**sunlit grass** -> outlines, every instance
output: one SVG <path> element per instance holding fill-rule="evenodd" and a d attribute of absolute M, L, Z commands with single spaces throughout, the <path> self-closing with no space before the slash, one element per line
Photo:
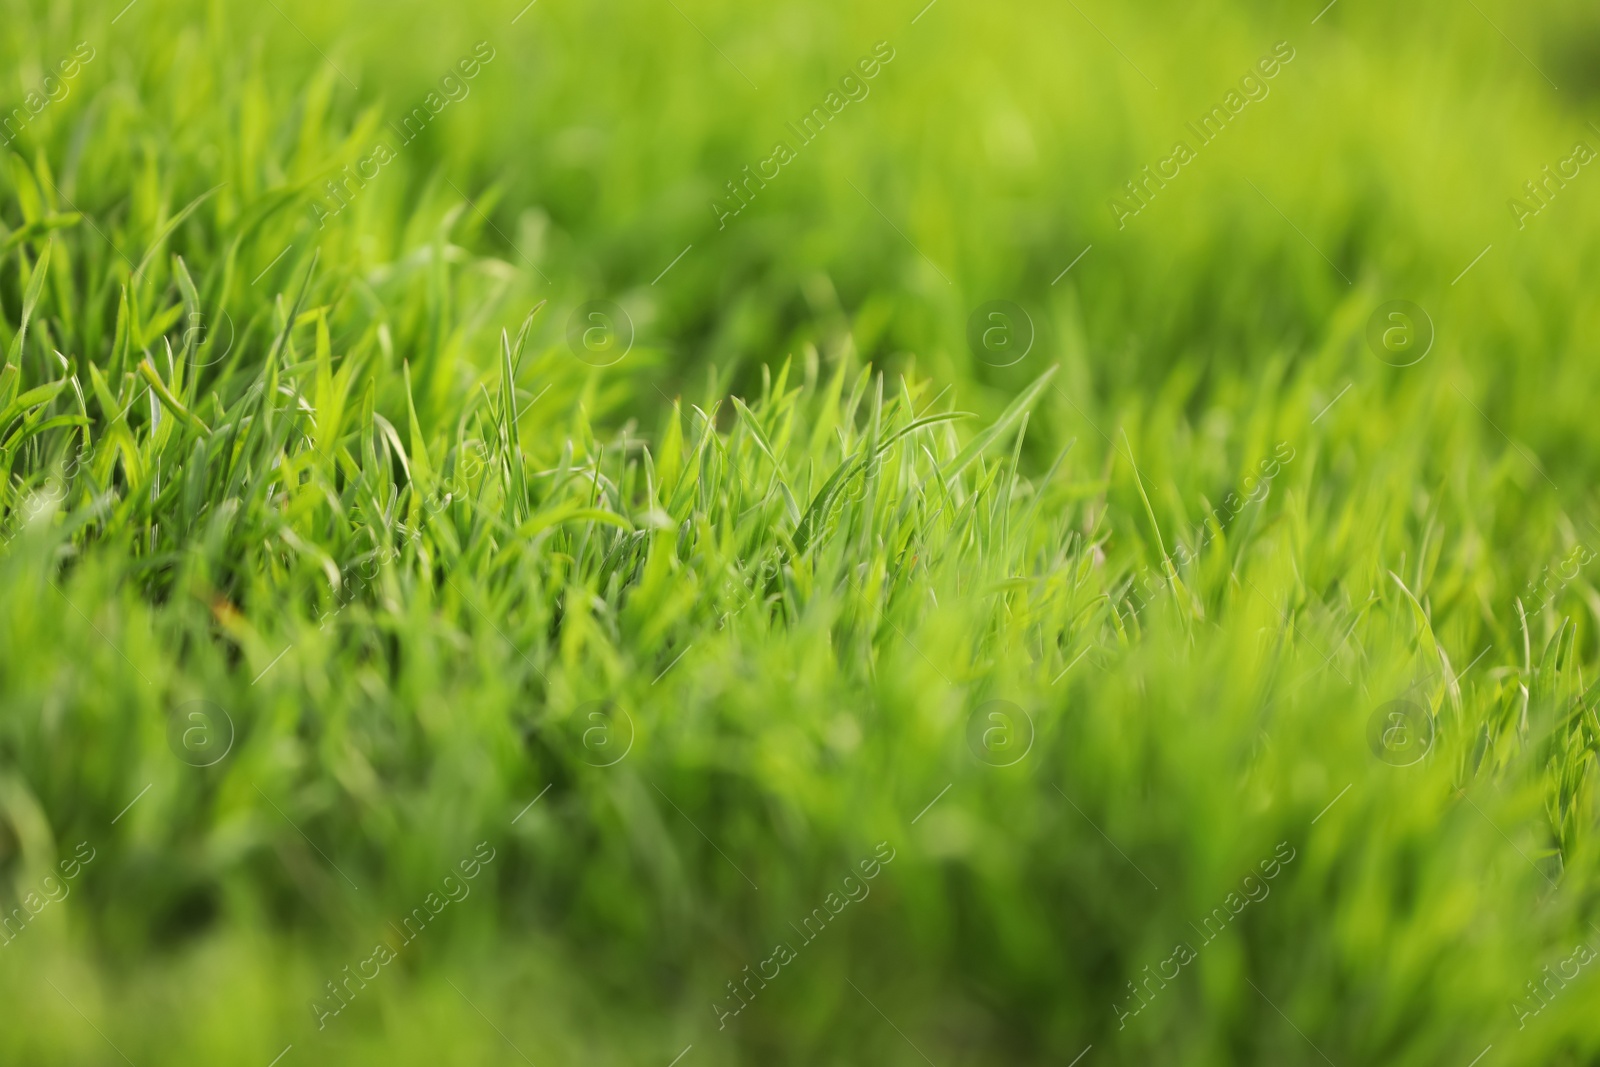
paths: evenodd
<path fill-rule="evenodd" d="M 0 171 L 0 539 L 0 985 L 6 1062 L 619 1063 L 883 1063 L 1191 1063 L 1457 1064 L 1590 1062 L 1600 1048 L 1582 945 L 1600 947 L 1589 887 L 1596 875 L 1592 449 L 1594 180 L 1587 167 L 1531 218 L 1504 203 L 1589 132 L 1582 11 L 1487 11 L 1531 60 L 1471 9 L 1283 11 L 923 7 L 537 6 L 449 13 L 419 4 L 237 7 L 144 1 L 85 14 L 10 4 L 5 94 L 28 111 Z M 1130 216 L 1124 186 L 1282 40 L 1295 50 L 1264 94 Z M 725 187 L 855 69 L 868 84 L 762 186 Z M 1404 368 L 1368 347 L 1374 310 L 1404 298 L 1431 318 L 1433 348 Z M 994 299 L 1024 308 L 1038 336 L 1016 363 L 969 347 L 968 316 Z M 866 894 L 831 907 L 865 857 L 889 854 Z"/>

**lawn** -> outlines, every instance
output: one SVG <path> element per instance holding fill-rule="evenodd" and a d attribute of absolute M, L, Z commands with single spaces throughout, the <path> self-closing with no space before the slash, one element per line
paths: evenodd
<path fill-rule="evenodd" d="M 926 3 L 498 0 L 466 9 L 415 1 L 0 3 L 0 1064 L 517 1064 L 1352 1065 L 1488 1067 L 1600 1064 L 1600 690 L 1596 271 L 1600 269 L 1600 13 L 1576 0 L 1297 4 Z"/>

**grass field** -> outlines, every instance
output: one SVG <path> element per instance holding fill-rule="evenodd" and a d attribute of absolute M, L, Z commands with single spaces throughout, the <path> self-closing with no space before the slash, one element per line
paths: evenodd
<path fill-rule="evenodd" d="M 894 3 L 371 3 L 0 0 L 0 864 L 0 1064 L 590 1064 L 1279 1065 L 1600 1065 L 1600 873 L 1597 421 L 1600 229 L 1600 14 L 1579 0 L 1193 5 Z"/>

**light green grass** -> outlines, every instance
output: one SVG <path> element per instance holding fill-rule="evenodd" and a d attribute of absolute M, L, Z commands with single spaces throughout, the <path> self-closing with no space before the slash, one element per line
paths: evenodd
<path fill-rule="evenodd" d="M 488 1063 L 749 1063 L 1112 1063 L 1471 1064 L 1600 1063 L 1591 964 L 1520 1024 L 1514 1006 L 1597 929 L 1595 618 L 1593 492 L 1598 176 L 1587 166 L 1520 230 L 1506 202 L 1581 139 L 1600 147 L 1592 62 L 1600 25 L 1575 2 L 1540 10 L 1432 3 L 1401 13 L 1344 0 L 1327 12 L 1239 6 L 811 6 L 515 4 L 463 13 L 415 3 L 138 4 L 85 10 L 6 2 L 0 104 L 16 107 L 83 40 L 95 54 L 14 142 L 0 171 L 0 537 L 0 904 L 36 908 L 81 841 L 94 855 L 0 952 L 0 1061 L 23 1063 L 244 1063 Z M 1107 200 L 1281 40 L 1296 50 L 1259 99 L 1120 230 Z M 896 54 L 855 100 L 721 231 L 710 201 L 881 40 Z M 1025 305 L 1040 337 L 1016 366 L 990 367 L 966 346 L 968 315 L 993 298 Z M 1438 339 L 1415 367 L 1380 363 L 1364 339 L 1374 309 L 1401 297 L 1426 308 Z M 615 366 L 589 366 L 567 342 L 574 309 L 601 298 L 626 309 L 636 341 Z M 1434 737 L 1419 763 L 1378 758 L 1368 722 L 1396 698 L 1425 711 Z M 410 145 L 390 130 L 483 40 L 495 54 Z M 399 952 L 322 1030 L 312 1004 L 383 941 Z M 329 178 L 388 138 L 396 156 L 319 228 Z M 783 944 L 797 951 L 736 1018 L 730 989 Z M 1179 941 L 1197 951 L 1138 1015 L 1118 1018 Z M 452 904 L 442 886 L 481 841 L 495 855 Z M 827 902 L 880 848 L 892 852 L 857 903 Z M 396 929 L 433 894 L 439 914 L 408 944 Z M 796 928 L 817 908 L 834 917 L 812 941 Z"/>

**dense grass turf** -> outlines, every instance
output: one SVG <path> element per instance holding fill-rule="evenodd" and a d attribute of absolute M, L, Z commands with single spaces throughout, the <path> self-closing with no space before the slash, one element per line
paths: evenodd
<path fill-rule="evenodd" d="M 0 217 L 0 921 L 0 1062 L 14 1063 L 1136 1064 L 1539 1065 L 1600 1063 L 1596 815 L 1595 360 L 1600 19 L 1584 4 L 1306 5 L 931 4 L 504 3 L 460 11 L 412 2 L 5 4 Z"/>

